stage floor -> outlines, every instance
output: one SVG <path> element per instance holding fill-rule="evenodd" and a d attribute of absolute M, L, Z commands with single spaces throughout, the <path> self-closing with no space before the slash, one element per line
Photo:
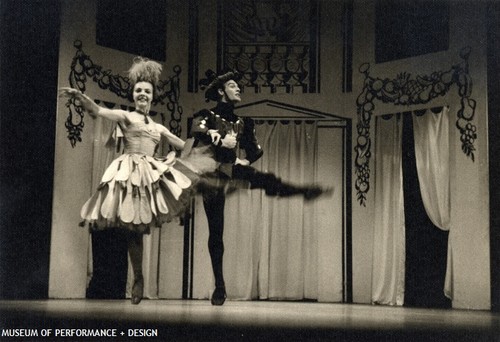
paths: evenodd
<path fill-rule="evenodd" d="M 500 314 L 485 311 L 420 309 L 381 306 L 303 302 L 249 301 L 228 301 L 221 307 L 212 306 L 208 300 L 144 300 L 138 305 L 132 305 L 129 300 L 52 300 L 0 300 L 0 341 L 8 340 L 5 334 L 35 334 L 39 336 L 27 338 L 15 337 L 19 340 L 43 341 L 62 340 L 80 341 L 85 340 L 113 340 L 122 341 L 143 339 L 169 341 L 194 341 L 247 340 L 254 341 L 297 340 L 360 341 L 372 340 L 389 341 L 493 341 L 500 342 Z M 84 334 L 102 334 L 109 337 L 82 337 Z"/>

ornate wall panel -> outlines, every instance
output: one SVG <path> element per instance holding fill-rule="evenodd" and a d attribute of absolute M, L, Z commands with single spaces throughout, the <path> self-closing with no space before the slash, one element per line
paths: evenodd
<path fill-rule="evenodd" d="M 217 69 L 231 69 L 239 71 L 243 76 L 240 86 L 244 88 L 252 88 L 257 93 L 263 92 L 267 88 L 269 92 L 273 93 L 278 91 L 290 93 L 298 91 L 305 93 L 314 93 L 319 92 L 319 8 L 317 0 L 304 1 L 300 0 L 220 0 L 218 10 L 219 35 L 218 40 L 218 62 Z"/>
<path fill-rule="evenodd" d="M 370 187 L 370 173 L 369 162 L 371 154 L 370 122 L 374 111 L 376 101 L 406 106 L 427 103 L 436 98 L 445 95 L 455 84 L 458 88 L 458 93 L 460 97 L 460 107 L 457 112 L 456 127 L 460 133 L 460 139 L 463 152 L 474 161 L 474 143 L 477 137 L 475 125 L 472 121 L 475 115 L 476 101 L 471 97 L 472 89 L 472 79 L 469 73 L 469 65 L 468 60 L 471 52 L 471 48 L 467 47 L 461 50 L 460 57 L 464 60 L 444 71 L 436 71 L 428 75 L 418 75 L 414 78 L 410 73 L 402 72 L 393 79 L 371 77 L 370 72 L 370 65 L 366 63 L 360 66 L 359 70 L 365 77 L 363 88 L 357 99 L 357 111 L 358 117 L 357 130 L 358 136 L 355 148 L 356 155 L 355 159 L 356 177 L 355 187 L 357 192 L 357 201 L 364 206 L 366 202 L 366 195 Z"/>

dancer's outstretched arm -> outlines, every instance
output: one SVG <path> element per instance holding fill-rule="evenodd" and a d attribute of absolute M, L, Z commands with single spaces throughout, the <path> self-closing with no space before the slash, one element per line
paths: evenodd
<path fill-rule="evenodd" d="M 89 97 L 81 92 L 80 90 L 68 87 L 61 87 L 59 93 L 60 97 L 68 98 L 73 98 L 80 102 L 80 103 L 85 110 L 90 115 L 94 117 L 99 116 L 109 120 L 113 121 L 124 122 L 126 115 L 126 111 L 119 109 L 110 109 L 102 107 L 98 105 Z"/>

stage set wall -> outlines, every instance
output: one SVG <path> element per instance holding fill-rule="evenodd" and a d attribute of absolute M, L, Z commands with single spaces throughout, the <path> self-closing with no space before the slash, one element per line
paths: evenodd
<path fill-rule="evenodd" d="M 490 309 L 490 278 L 487 123 L 486 31 L 485 27 L 486 7 L 483 3 L 450 2 L 450 33 L 448 50 L 386 63 L 375 64 L 375 4 L 368 1 L 354 1 L 353 62 L 353 92 L 342 93 L 342 2 L 320 0 L 320 92 L 313 94 L 262 93 L 244 92 L 244 104 L 267 99 L 352 119 L 353 163 L 355 158 L 357 110 L 356 99 L 363 87 L 364 77 L 357 69 L 364 63 L 370 63 L 370 75 L 380 78 L 396 78 L 397 74 L 405 72 L 415 75 L 430 75 L 433 71 L 449 70 L 451 66 L 461 62 L 460 51 L 467 46 L 471 46 L 470 71 L 474 85 L 472 96 L 477 102 L 474 124 L 478 127 L 474 162 L 462 152 L 454 115 L 461 104 L 457 89 L 450 90 L 447 95 L 419 108 L 450 105 L 452 122 L 450 126 L 451 156 L 451 237 L 454 243 L 454 308 Z M 70 144 L 64 124 L 67 116 L 67 109 L 63 100 L 58 99 L 49 293 L 49 298 L 84 298 L 87 281 L 87 264 L 89 249 L 88 230 L 78 227 L 80 207 L 91 194 L 92 121 L 86 116 L 82 139 L 74 148 Z M 98 64 L 115 72 L 127 71 L 134 55 L 96 45 L 95 36 L 96 0 L 62 1 L 58 86 L 69 86 L 68 79 L 72 58 L 75 52 L 74 40 L 82 41 L 84 51 Z M 168 77 L 174 65 L 181 66 L 180 103 L 183 108 L 183 139 L 186 131 L 186 120 L 192 113 L 206 106 L 202 92 L 192 93 L 187 91 L 189 12 L 187 1 L 167 0 L 167 14 L 162 14 L 167 22 L 166 59 L 163 76 Z M 371 303 L 371 291 L 374 209 L 374 187 L 372 183 L 364 207 L 356 201 L 356 190 L 352 188 L 352 253 L 353 275 L 352 283 L 354 303 Z M 216 0 L 200 1 L 199 68 L 201 78 L 205 69 L 216 69 L 217 5 Z M 180 277 L 183 241 L 181 229 L 168 229 L 169 262 L 172 273 Z M 89 80 L 86 93 L 92 98 L 121 103 L 119 98 L 108 91 L 104 91 Z M 415 110 L 420 107 L 376 103 L 375 115 Z M 180 296 L 181 279 L 172 279 L 172 294 Z M 133 29 L 134 23 L 128 23 L 122 29 Z M 352 173 L 353 185 L 356 178 L 354 164 Z M 372 157 L 370 169 L 375 170 Z M 370 135 L 374 136 L 373 123 Z"/>

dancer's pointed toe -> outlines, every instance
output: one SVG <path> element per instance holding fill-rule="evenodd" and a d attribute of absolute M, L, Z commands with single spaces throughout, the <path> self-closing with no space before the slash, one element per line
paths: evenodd
<path fill-rule="evenodd" d="M 227 296 L 226 294 L 225 287 L 216 287 L 212 295 L 211 301 L 212 305 L 219 306 L 223 305 Z"/>
<path fill-rule="evenodd" d="M 131 303 L 135 305 L 139 304 L 142 301 L 143 297 L 144 280 L 142 276 L 135 279 L 134 284 L 132 288 Z"/>
<path fill-rule="evenodd" d="M 321 196 L 328 196 L 333 194 L 333 187 L 329 187 L 325 188 L 317 186 L 316 187 L 312 187 L 308 188 L 305 190 L 303 195 L 305 200 L 309 201 L 317 198 Z"/>

